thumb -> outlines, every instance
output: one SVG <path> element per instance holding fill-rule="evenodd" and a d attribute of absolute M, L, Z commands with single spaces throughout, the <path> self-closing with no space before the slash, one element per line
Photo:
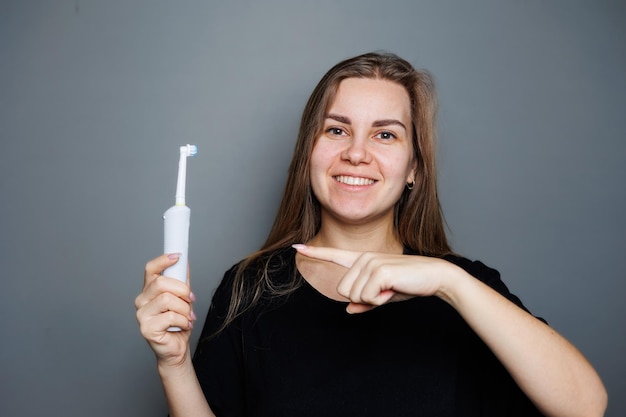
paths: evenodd
<path fill-rule="evenodd" d="M 151 260 L 146 264 L 144 271 L 144 284 L 146 284 L 157 275 L 161 274 L 166 268 L 170 266 L 175 264 L 179 259 L 181 255 L 180 253 L 172 253 L 168 254 L 163 254 L 158 257 Z"/>
<path fill-rule="evenodd" d="M 346 310 L 349 314 L 354 314 L 363 313 L 371 310 L 390 301 L 396 293 L 392 290 L 386 290 L 381 292 L 377 298 L 376 304 L 367 304 L 352 302 L 349 303 Z"/>

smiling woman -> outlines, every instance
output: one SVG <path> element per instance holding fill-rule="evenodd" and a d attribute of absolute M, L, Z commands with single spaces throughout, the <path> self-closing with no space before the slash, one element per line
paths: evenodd
<path fill-rule="evenodd" d="M 186 284 L 160 274 L 179 260 L 177 254 L 164 254 L 146 264 L 143 292 L 136 299 L 137 315 L 142 334 L 154 351 L 172 416 L 383 416 L 601 416 L 606 406 L 606 392 L 596 372 L 578 350 L 545 323 L 531 315 L 502 282 L 496 270 L 453 254 L 447 242 L 436 188 L 434 147 L 436 98 L 430 76 L 393 54 L 370 53 L 340 62 L 320 80 L 305 108 L 284 194 L 273 228 L 264 246 L 228 271 L 216 292 L 193 361 L 188 343 L 195 316 L 192 305 L 195 298 Z M 181 327 L 182 332 L 167 332 L 172 325 Z"/>
<path fill-rule="evenodd" d="M 394 239 L 393 216 L 394 207 L 407 183 L 412 182 L 416 172 L 412 139 L 412 132 L 405 127 L 411 125 L 410 100 L 406 91 L 403 87 L 391 81 L 365 78 L 350 78 L 341 82 L 323 125 L 323 132 L 316 140 L 311 156 L 311 187 L 320 205 L 322 227 L 329 227 L 335 220 L 350 223 L 366 223 L 381 222 L 388 226 L 389 242 Z"/>

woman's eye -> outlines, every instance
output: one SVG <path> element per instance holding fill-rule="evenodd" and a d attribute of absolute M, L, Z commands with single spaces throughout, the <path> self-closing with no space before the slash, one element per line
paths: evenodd
<path fill-rule="evenodd" d="M 385 140 L 389 140 L 397 138 L 396 135 L 391 132 L 385 131 L 383 131 L 376 135 L 376 139 L 377 138 Z"/>
<path fill-rule="evenodd" d="M 341 136 L 345 135 L 345 133 L 343 129 L 335 127 L 331 127 L 326 130 L 327 132 L 328 133 L 335 136 Z"/>

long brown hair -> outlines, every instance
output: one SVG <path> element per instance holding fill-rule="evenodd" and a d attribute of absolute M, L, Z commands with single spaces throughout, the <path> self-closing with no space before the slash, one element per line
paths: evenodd
<path fill-rule="evenodd" d="M 229 324 L 239 315 L 257 303 L 261 296 L 280 296 L 293 291 L 301 283 L 295 274 L 289 285 L 276 286 L 271 280 L 269 274 L 272 268 L 272 253 L 293 244 L 307 242 L 318 233 L 321 222 L 320 207 L 312 191 L 310 180 L 310 158 L 316 139 L 320 136 L 327 110 L 331 104 L 341 81 L 347 78 L 365 78 L 389 80 L 398 83 L 406 89 L 410 98 L 413 129 L 413 150 L 417 168 L 415 184 L 411 189 L 406 188 L 394 209 L 396 233 L 401 243 L 415 253 L 432 256 L 441 256 L 451 251 L 446 238 L 444 223 L 436 187 L 435 149 L 437 101 L 432 78 L 428 72 L 414 69 L 407 61 L 391 53 L 368 53 L 339 62 L 325 74 L 313 91 L 304 109 L 285 188 L 275 221 L 266 241 L 260 250 L 251 254 L 240 263 L 234 273 L 230 307 L 221 330 Z"/>

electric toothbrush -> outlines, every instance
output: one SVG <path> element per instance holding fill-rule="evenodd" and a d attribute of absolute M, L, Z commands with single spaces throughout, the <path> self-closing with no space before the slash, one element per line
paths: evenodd
<path fill-rule="evenodd" d="M 188 254 L 188 246 L 190 219 L 190 208 L 186 206 L 185 201 L 186 163 L 188 157 L 197 155 L 197 146 L 188 144 L 180 147 L 180 154 L 176 192 L 175 199 L 175 205 L 168 209 L 163 215 L 164 223 L 164 253 L 180 253 L 181 255 L 177 262 L 164 271 L 163 275 L 177 279 L 183 282 L 187 282 Z M 179 327 L 171 326 L 167 331 L 181 331 Z"/>

